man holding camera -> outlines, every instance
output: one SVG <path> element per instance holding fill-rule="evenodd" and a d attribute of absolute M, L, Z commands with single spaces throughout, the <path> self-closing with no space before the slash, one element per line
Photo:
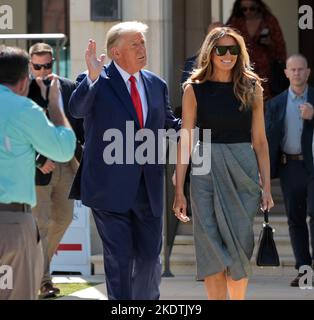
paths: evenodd
<path fill-rule="evenodd" d="M 29 86 L 29 56 L 25 51 L 19 48 L 0 46 L 0 196 L 0 266 L 7 266 L 11 272 L 7 272 L 3 277 L 10 277 L 12 281 L 2 282 L 5 286 L 0 286 L 0 300 L 22 300 L 37 299 L 38 293 L 43 272 L 43 257 L 41 244 L 35 220 L 31 213 L 31 209 L 36 203 L 35 185 L 34 181 L 35 173 L 35 150 L 47 155 L 56 161 L 68 161 L 73 157 L 75 146 L 75 136 L 66 118 L 59 108 L 58 103 L 58 88 L 54 79 L 51 83 L 48 108 L 50 116 L 50 122 L 39 106 L 31 100 L 26 98 Z"/>
<path fill-rule="evenodd" d="M 60 290 L 52 285 L 51 276 L 49 270 L 49 266 L 52 258 L 57 249 L 60 242 L 73 217 L 73 200 L 68 200 L 68 194 L 76 172 L 80 158 L 81 144 L 84 142 L 82 121 L 72 118 L 68 111 L 68 103 L 71 95 L 75 88 L 75 83 L 67 79 L 59 77 L 52 73 L 53 61 L 53 50 L 51 46 L 45 43 L 36 43 L 29 49 L 31 70 L 33 79 L 31 83 L 28 97 L 35 101 L 47 111 L 48 98 L 51 80 L 57 80 L 59 89 L 59 106 L 67 117 L 76 135 L 78 143 L 75 156 L 68 162 L 63 163 L 53 161 L 39 154 L 36 156 L 36 183 L 37 205 L 32 211 L 38 222 L 39 230 L 43 245 L 44 257 L 44 274 L 41 286 L 41 298 L 48 298 L 60 293 Z M 47 115 L 49 118 L 49 111 Z"/>

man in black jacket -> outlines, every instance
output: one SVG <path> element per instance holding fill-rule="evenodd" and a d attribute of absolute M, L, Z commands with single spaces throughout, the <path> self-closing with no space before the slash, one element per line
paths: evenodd
<path fill-rule="evenodd" d="M 73 200 L 68 200 L 68 194 L 78 167 L 78 162 L 80 158 L 80 144 L 84 142 L 82 121 L 73 118 L 68 111 L 68 103 L 72 93 L 75 89 L 75 83 L 67 79 L 52 74 L 53 60 L 53 51 L 52 47 L 45 43 L 37 43 L 32 46 L 29 51 L 31 68 L 33 79 L 31 83 L 28 97 L 35 101 L 46 110 L 48 102 L 47 97 L 51 80 L 57 77 L 59 89 L 59 106 L 63 110 L 76 134 L 79 143 L 76 150 L 76 154 L 71 161 L 64 163 L 55 162 L 42 155 L 38 154 L 36 158 L 37 165 L 36 174 L 36 183 L 37 205 L 32 211 L 37 219 L 40 233 L 42 239 L 44 255 L 44 274 L 41 286 L 41 297 L 46 298 L 54 296 L 61 291 L 52 285 L 49 269 L 50 262 L 67 228 L 71 222 L 73 217 Z"/>
<path fill-rule="evenodd" d="M 310 253 L 310 247 L 309 232 L 307 222 L 307 215 L 311 216 L 309 226 L 311 238 L 311 242 L 312 250 L 314 250 L 314 176 L 312 146 L 313 140 L 314 108 L 314 88 L 309 87 L 307 83 L 310 72 L 306 58 L 298 53 L 288 58 L 285 71 L 286 75 L 290 82 L 290 88 L 269 101 L 266 108 L 266 131 L 269 144 L 272 178 L 279 177 L 283 193 L 288 220 L 289 230 L 291 242 L 296 262 L 295 267 L 298 271 L 301 266 L 307 265 L 309 266 L 313 265 L 314 256 L 314 252 Z M 300 278 L 303 275 L 299 273 L 297 277 L 291 282 L 291 286 L 298 287 Z"/>

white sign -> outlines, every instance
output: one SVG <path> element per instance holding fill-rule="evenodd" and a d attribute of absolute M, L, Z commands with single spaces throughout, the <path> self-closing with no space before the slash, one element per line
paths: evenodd
<path fill-rule="evenodd" d="M 90 217 L 90 209 L 86 207 L 79 201 L 74 201 L 74 205 L 73 220 L 60 243 L 58 249 L 51 262 L 50 269 L 51 273 L 55 271 L 62 272 L 79 272 L 83 275 L 90 275 L 91 273 L 90 234 L 90 225 L 89 221 Z"/>

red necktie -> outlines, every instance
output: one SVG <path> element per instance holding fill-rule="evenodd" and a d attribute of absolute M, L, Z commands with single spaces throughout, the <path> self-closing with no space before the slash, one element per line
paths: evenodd
<path fill-rule="evenodd" d="M 141 129 L 142 127 L 143 129 L 143 115 L 141 99 L 136 85 L 136 80 L 134 76 L 130 76 L 129 80 L 131 84 L 131 97 L 137 114 Z"/>

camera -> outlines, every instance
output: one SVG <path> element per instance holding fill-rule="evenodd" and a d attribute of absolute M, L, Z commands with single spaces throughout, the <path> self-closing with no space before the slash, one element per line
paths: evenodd
<path fill-rule="evenodd" d="M 47 78 L 43 80 L 43 82 L 48 88 L 51 84 L 51 80 Z"/>

